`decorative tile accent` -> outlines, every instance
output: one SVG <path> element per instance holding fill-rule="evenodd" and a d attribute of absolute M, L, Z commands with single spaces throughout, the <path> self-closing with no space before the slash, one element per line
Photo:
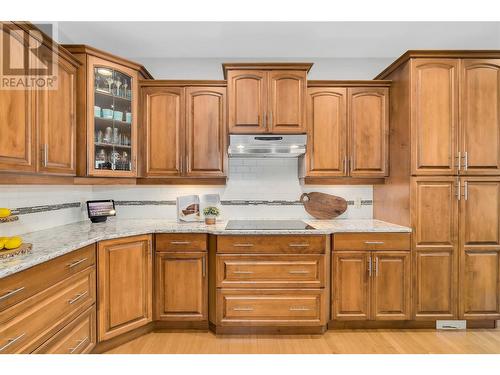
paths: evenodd
<path fill-rule="evenodd" d="M 77 208 L 81 207 L 81 202 L 72 202 L 70 203 L 66 203 L 50 205 L 39 206 L 23 207 L 13 209 L 12 212 L 13 215 L 22 215 L 38 213 L 43 212 L 54 211 L 71 208 Z"/>
<path fill-rule="evenodd" d="M 220 205 L 227 206 L 257 206 L 261 205 L 270 206 L 299 206 L 303 203 L 299 201 L 271 200 L 222 200 Z M 161 200 L 159 201 L 149 200 L 147 201 L 115 201 L 115 205 L 120 206 L 133 206 L 156 205 L 161 205 L 176 206 L 176 200 Z M 373 204 L 372 200 L 361 200 L 361 206 L 369 206 Z M 355 203 L 352 199 L 346 202 L 348 205 L 353 206 Z"/>
<path fill-rule="evenodd" d="M 135 206 L 154 205 L 162 205 L 175 206 L 177 201 L 173 200 L 142 200 L 140 201 L 115 201 L 115 205 L 122 206 Z"/>

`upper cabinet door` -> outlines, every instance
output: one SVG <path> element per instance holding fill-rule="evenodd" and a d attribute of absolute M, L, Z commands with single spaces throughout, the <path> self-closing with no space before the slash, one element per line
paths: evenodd
<path fill-rule="evenodd" d="M 138 76 L 137 71 L 116 63 L 92 56 L 88 56 L 87 81 L 89 86 L 87 91 L 88 99 L 87 115 L 88 119 L 87 134 L 88 146 L 88 174 L 93 176 L 116 177 L 136 177 L 137 126 Z"/>
<path fill-rule="evenodd" d="M 460 147 L 463 158 L 461 174 L 483 174 L 496 175 L 500 174 L 500 60 L 487 60 L 463 59 L 462 63 L 461 76 L 461 86 Z"/>
<path fill-rule="evenodd" d="M 27 171 L 34 172 L 36 167 L 35 146 L 35 117 L 32 110 L 33 93 L 30 89 L 24 90 L 8 90 L 2 89 L 0 92 L 0 171 Z M 11 33 L 9 39 L 5 34 L 10 30 L 7 24 L 3 24 L 0 30 L 0 47 L 6 40 L 10 40 L 10 60 L 13 65 L 18 66 L 22 66 L 25 49 L 22 33 Z"/>
<path fill-rule="evenodd" d="M 348 112 L 350 159 L 350 175 L 353 177 L 385 177 L 388 173 L 388 147 L 389 125 L 389 92 L 388 88 L 350 88 L 348 91 Z"/>
<path fill-rule="evenodd" d="M 56 67 L 57 83 L 57 89 L 51 89 L 37 90 L 37 123 L 39 139 L 38 143 L 40 150 L 40 160 L 38 164 L 38 170 L 44 173 L 70 175 L 76 175 L 76 117 L 75 113 L 76 99 L 76 67 L 68 63 L 60 58 Z M 43 49 L 44 53 L 53 54 L 47 49 Z"/>
<path fill-rule="evenodd" d="M 457 173 L 458 158 L 458 71 L 459 61 L 455 59 L 413 59 L 412 64 L 411 78 L 412 84 L 411 101 L 412 171 L 412 175 L 452 175 Z"/>
<path fill-rule="evenodd" d="M 186 91 L 186 176 L 225 176 L 226 152 L 225 148 L 226 140 L 226 133 L 225 104 L 226 88 L 222 87 L 188 87 Z"/>
<path fill-rule="evenodd" d="M 345 176 L 347 171 L 346 169 L 347 147 L 347 131 L 346 100 L 347 90 L 344 88 L 308 88 L 308 103 L 307 107 L 308 117 L 308 130 L 309 138 L 307 143 L 306 166 L 306 172 L 307 176 Z"/>
<path fill-rule="evenodd" d="M 275 133 L 306 133 L 306 87 L 307 89 L 306 79 L 307 73 L 304 71 L 282 71 L 278 70 L 269 72 L 269 90 L 268 127 L 270 132 Z"/>
<path fill-rule="evenodd" d="M 184 102 L 183 89 L 174 87 L 169 88 L 159 87 L 150 87 L 142 90 L 143 119 L 141 132 L 143 141 L 142 160 L 143 170 L 142 174 L 148 177 L 153 176 L 180 176 L 182 171 L 182 158 L 184 146 L 184 135 L 183 131 L 184 125 Z"/>
<path fill-rule="evenodd" d="M 228 71 L 228 120 L 230 133 L 265 133 L 267 130 L 266 118 L 267 104 L 267 75 L 266 71 L 246 70 Z"/>
<path fill-rule="evenodd" d="M 462 179 L 463 187 L 463 197 L 461 202 L 460 219 L 460 318 L 465 319 L 500 319 L 500 177 L 471 177 Z"/>

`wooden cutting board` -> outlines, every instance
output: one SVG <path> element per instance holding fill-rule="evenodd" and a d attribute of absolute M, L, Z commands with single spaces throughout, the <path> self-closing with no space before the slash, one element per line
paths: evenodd
<path fill-rule="evenodd" d="M 26 254 L 31 252 L 32 248 L 32 244 L 30 243 L 23 243 L 20 247 L 15 249 L 9 250 L 0 250 L 0 259 L 4 259 L 14 257 L 18 255 Z"/>
<path fill-rule="evenodd" d="M 320 192 L 312 192 L 308 193 L 303 193 L 300 198 L 300 200 L 304 205 L 305 210 L 312 216 L 318 219 L 332 219 L 344 213 L 347 209 L 347 202 L 344 198 Z"/>
<path fill-rule="evenodd" d="M 18 216 L 14 215 L 12 215 L 2 218 L 0 218 L 0 223 L 9 222 L 17 221 L 18 220 Z"/>

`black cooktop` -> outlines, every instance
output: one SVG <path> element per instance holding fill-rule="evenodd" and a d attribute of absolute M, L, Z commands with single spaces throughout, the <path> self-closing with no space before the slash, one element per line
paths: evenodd
<path fill-rule="evenodd" d="M 225 230 L 310 230 L 315 228 L 302 221 L 298 220 L 230 220 L 226 226 Z"/>

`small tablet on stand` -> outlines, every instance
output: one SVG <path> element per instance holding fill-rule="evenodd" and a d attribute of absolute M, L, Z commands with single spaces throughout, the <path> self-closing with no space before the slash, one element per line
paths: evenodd
<path fill-rule="evenodd" d="M 94 223 L 105 222 L 109 216 L 116 216 L 116 212 L 115 207 L 114 200 L 94 200 L 92 201 L 87 201 L 87 207 L 89 219 Z"/>

